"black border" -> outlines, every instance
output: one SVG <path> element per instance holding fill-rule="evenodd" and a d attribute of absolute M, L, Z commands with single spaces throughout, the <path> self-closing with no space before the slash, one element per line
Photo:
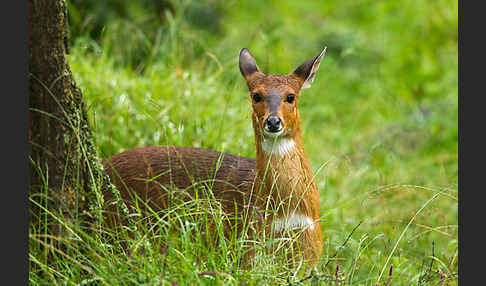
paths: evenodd
<path fill-rule="evenodd" d="M 2 232 L 2 247 L 4 251 L 3 255 L 2 280 L 4 285 L 28 285 L 29 258 L 28 253 L 28 191 L 30 179 L 29 172 L 28 115 L 28 104 L 29 92 L 28 69 L 29 52 L 28 45 L 29 38 L 28 19 L 28 1 L 11 1 L 3 3 L 1 11 L 2 43 L 2 67 L 1 94 L 3 111 L 1 115 L 2 127 L 1 131 L 2 153 L 2 183 L 0 189 L 2 196 L 1 204 Z M 16 283 L 8 283 L 12 280 Z"/>
<path fill-rule="evenodd" d="M 485 15 L 479 1 L 458 0 L 458 85 L 459 92 L 458 97 L 458 182 L 459 186 L 458 190 L 459 204 L 458 214 L 459 254 L 458 259 L 459 285 L 484 285 L 484 265 L 482 251 L 484 243 L 484 233 L 483 235 L 485 201 L 481 197 L 486 187 L 484 181 L 486 170 L 484 166 L 486 162 L 483 150 L 486 146 L 485 134 L 485 105 L 480 103 L 486 96 L 484 91 L 485 77 L 482 71 L 486 63 L 484 39 Z"/>

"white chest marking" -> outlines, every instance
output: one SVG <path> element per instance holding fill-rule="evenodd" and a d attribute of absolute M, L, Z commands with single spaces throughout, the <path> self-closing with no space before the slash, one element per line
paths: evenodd
<path fill-rule="evenodd" d="M 262 148 L 265 153 L 270 154 L 279 155 L 281 156 L 288 153 L 289 152 L 293 149 L 295 145 L 295 141 L 291 139 L 281 138 L 273 139 L 269 138 L 271 139 L 263 139 L 261 143 Z"/>
<path fill-rule="evenodd" d="M 315 226 L 314 227 L 314 222 L 310 217 L 302 215 L 292 215 L 288 217 L 276 219 L 273 226 L 275 232 L 280 232 L 284 230 L 291 230 L 309 228 L 310 230 L 314 230 Z"/>

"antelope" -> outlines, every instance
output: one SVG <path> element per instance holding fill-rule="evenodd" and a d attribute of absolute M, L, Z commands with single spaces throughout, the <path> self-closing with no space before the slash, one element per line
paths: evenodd
<path fill-rule="evenodd" d="M 171 197 L 168 188 L 185 189 L 192 189 L 195 182 L 212 181 L 210 189 L 216 201 L 220 202 L 225 213 L 243 216 L 242 210 L 259 214 L 247 216 L 241 220 L 255 223 L 257 231 L 277 237 L 284 237 L 299 232 L 293 247 L 298 249 L 303 259 L 312 265 L 318 261 L 322 248 L 322 242 L 319 209 L 319 195 L 309 163 L 305 155 L 302 136 L 300 115 L 297 106 L 301 90 L 311 86 L 326 49 L 299 66 L 289 75 L 265 74 L 261 72 L 253 56 L 248 49 L 242 48 L 239 54 L 239 69 L 247 84 L 252 104 L 252 119 L 257 157 L 254 159 L 202 148 L 174 146 L 152 146 L 133 149 L 115 155 L 103 161 L 104 168 L 126 203 L 130 204 L 134 194 L 151 206 L 163 210 L 170 204 Z M 109 191 L 105 195 L 105 200 L 113 199 L 113 195 Z"/>

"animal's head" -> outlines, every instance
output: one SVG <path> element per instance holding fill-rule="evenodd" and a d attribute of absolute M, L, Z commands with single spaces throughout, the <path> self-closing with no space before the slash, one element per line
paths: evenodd
<path fill-rule="evenodd" d="M 297 104 L 299 96 L 301 90 L 310 87 L 326 50 L 326 47 L 317 55 L 302 64 L 291 73 L 287 75 L 267 75 L 261 72 L 254 58 L 248 49 L 244 48 L 240 51 L 239 58 L 239 65 L 240 71 L 247 83 L 252 100 L 253 114 L 254 126 L 258 133 L 262 135 L 264 139 L 275 138 L 293 137 L 300 128 L 300 120 L 297 108 Z"/>

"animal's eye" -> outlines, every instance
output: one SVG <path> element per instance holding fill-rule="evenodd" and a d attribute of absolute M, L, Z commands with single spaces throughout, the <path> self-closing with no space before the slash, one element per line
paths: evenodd
<path fill-rule="evenodd" d="M 293 103 L 295 99 L 296 94 L 295 96 L 295 94 L 290 94 L 286 97 L 285 101 L 289 103 Z"/>
<path fill-rule="evenodd" d="M 255 102 L 256 103 L 260 102 L 262 99 L 261 95 L 257 93 L 254 93 L 251 95 L 253 99 Z"/>

